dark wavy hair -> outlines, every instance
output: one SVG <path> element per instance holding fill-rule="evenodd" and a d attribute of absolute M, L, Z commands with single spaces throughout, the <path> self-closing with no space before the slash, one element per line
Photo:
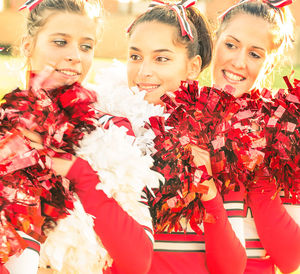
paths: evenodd
<path fill-rule="evenodd" d="M 175 12 L 171 9 L 167 7 L 163 6 L 157 6 L 141 15 L 135 20 L 131 26 L 129 33 L 129 38 L 138 24 L 145 22 L 151 22 L 153 21 L 173 26 L 177 29 L 177 33 L 176 37 L 175 42 L 182 44 L 186 46 L 189 59 L 197 55 L 200 55 L 202 62 L 202 70 L 210 64 L 212 56 L 212 45 L 211 32 L 207 21 L 197 8 L 193 7 L 190 7 L 186 9 L 187 16 L 194 38 L 192 42 L 188 36 L 182 36 L 180 24 L 177 16 Z"/>

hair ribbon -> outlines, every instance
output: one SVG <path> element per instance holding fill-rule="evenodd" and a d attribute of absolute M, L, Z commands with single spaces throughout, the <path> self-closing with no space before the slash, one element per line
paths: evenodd
<path fill-rule="evenodd" d="M 262 0 L 262 2 L 267 4 L 271 6 L 272 8 L 279 9 L 285 6 L 292 4 L 293 0 Z M 223 20 L 223 19 L 226 15 L 228 13 L 233 9 L 238 6 L 244 3 L 249 2 L 260 2 L 256 0 L 243 0 L 241 1 L 227 9 L 227 10 L 218 17 L 219 19 Z"/>
<path fill-rule="evenodd" d="M 179 3 L 175 4 L 168 4 L 158 0 L 154 0 L 149 4 L 149 8 L 151 9 L 157 6 L 164 6 L 168 7 L 173 10 L 176 14 L 178 18 L 180 24 L 182 36 L 184 36 L 188 35 L 189 39 L 193 41 L 193 36 L 190 25 L 187 18 L 186 11 L 187 8 L 195 4 L 197 2 L 194 0 L 184 0 Z"/>
<path fill-rule="evenodd" d="M 19 11 L 23 9 L 27 8 L 31 11 L 41 2 L 44 0 L 29 0 L 25 2 L 19 9 Z"/>
<path fill-rule="evenodd" d="M 29 0 L 27 1 L 18 9 L 19 11 L 24 9 L 27 8 L 31 11 L 40 3 L 44 0 Z M 87 1 L 89 0 L 85 0 Z"/>
<path fill-rule="evenodd" d="M 182 36 L 188 36 L 190 40 L 193 40 L 193 36 L 191 28 L 187 18 L 186 11 L 187 8 L 195 4 L 197 2 L 194 0 L 183 0 L 180 2 L 176 4 L 169 4 L 159 0 L 153 0 L 149 5 L 148 11 L 158 6 L 164 6 L 169 8 L 175 12 L 179 21 L 180 25 L 181 31 Z M 134 23 L 134 22 L 133 23 L 127 30 L 128 33 Z"/>

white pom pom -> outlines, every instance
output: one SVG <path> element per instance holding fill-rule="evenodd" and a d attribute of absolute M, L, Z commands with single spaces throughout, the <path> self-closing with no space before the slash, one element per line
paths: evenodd
<path fill-rule="evenodd" d="M 84 210 L 79 200 L 75 201 L 75 207 L 66 218 L 59 220 L 57 225 L 54 230 L 49 232 L 46 242 L 41 246 L 40 263 L 41 268 L 49 265 L 54 272 L 79 274 L 84 273 L 95 273 L 99 274 L 104 269 L 112 264 L 112 260 L 103 246 L 99 238 L 94 231 L 94 224 L 93 217 L 87 214 Z"/>

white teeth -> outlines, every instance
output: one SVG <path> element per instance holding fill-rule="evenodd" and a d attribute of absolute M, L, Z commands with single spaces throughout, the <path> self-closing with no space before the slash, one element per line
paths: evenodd
<path fill-rule="evenodd" d="M 157 85 L 149 86 L 145 86 L 139 85 L 139 88 L 142 89 L 146 90 L 153 89 L 157 88 L 159 86 Z"/>
<path fill-rule="evenodd" d="M 243 77 L 241 77 L 235 74 L 231 73 L 227 71 L 224 71 L 224 73 L 226 76 L 227 77 L 231 80 L 236 81 L 241 81 L 245 78 Z"/>
<path fill-rule="evenodd" d="M 71 76 L 75 76 L 79 74 L 78 73 L 70 71 L 64 70 L 60 70 L 61 73 Z"/>

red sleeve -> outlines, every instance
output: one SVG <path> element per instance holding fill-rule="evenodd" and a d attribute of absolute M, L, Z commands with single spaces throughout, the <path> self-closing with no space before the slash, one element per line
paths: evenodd
<path fill-rule="evenodd" d="M 139 224 L 122 209 L 114 199 L 108 198 L 104 192 L 95 188 L 99 181 L 98 175 L 94 172 L 89 164 L 84 160 L 77 158 L 66 177 L 75 183 L 78 195 L 87 213 L 95 216 L 95 230 L 101 239 L 103 244 L 113 259 L 115 266 L 120 273 L 136 274 L 147 273 L 150 267 L 152 259 L 153 246 L 143 227 Z"/>
<path fill-rule="evenodd" d="M 119 127 L 125 127 L 127 130 L 127 134 L 131 136 L 135 136 L 134 132 L 131 125 L 130 121 L 126 118 L 125 117 L 113 116 L 109 114 L 103 114 L 102 118 L 103 117 L 109 117 L 103 124 L 104 128 L 107 129 L 108 129 L 111 123 Z"/>
<path fill-rule="evenodd" d="M 272 193 L 263 193 L 253 192 L 249 194 L 249 200 L 258 234 L 263 246 L 272 259 L 275 265 L 278 266 L 281 271 L 285 273 L 294 271 L 300 266 L 300 228 L 299 226 L 288 213 L 282 204 L 280 197 L 276 196 L 276 199 L 271 199 Z"/>
<path fill-rule="evenodd" d="M 4 265 L 0 265 L 0 274 L 9 274 L 9 272 L 5 266 Z"/>
<path fill-rule="evenodd" d="M 245 250 L 240 241 L 236 236 L 229 222 L 225 208 L 224 208 L 222 199 L 219 193 L 214 199 L 203 202 L 203 204 L 207 212 L 211 214 L 215 217 L 216 221 L 215 223 L 210 223 L 204 222 L 205 240 L 205 244 L 207 261 L 207 265 L 210 273 L 220 274 L 218 273 L 226 274 L 243 273 L 246 266 L 247 259 Z"/>

